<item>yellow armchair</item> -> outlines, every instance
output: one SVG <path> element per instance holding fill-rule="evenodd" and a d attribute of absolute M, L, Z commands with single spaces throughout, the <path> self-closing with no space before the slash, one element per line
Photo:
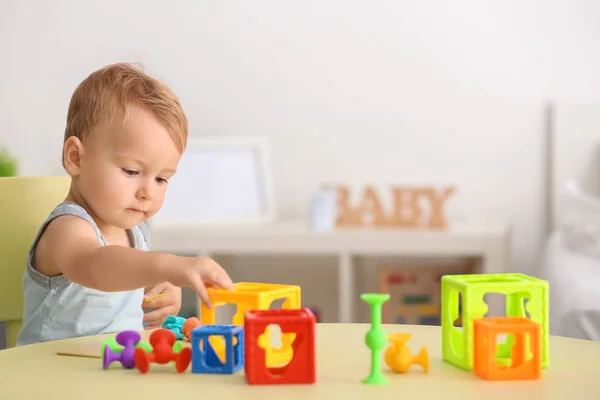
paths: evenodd
<path fill-rule="evenodd" d="M 68 193 L 70 184 L 70 177 L 2 177 L 0 181 L 0 321 L 6 322 L 6 341 L 9 348 L 15 346 L 18 334 L 22 326 L 23 313 L 22 278 L 26 265 L 27 254 L 34 238 L 40 226 L 53 210 L 55 206 L 62 202 Z"/>

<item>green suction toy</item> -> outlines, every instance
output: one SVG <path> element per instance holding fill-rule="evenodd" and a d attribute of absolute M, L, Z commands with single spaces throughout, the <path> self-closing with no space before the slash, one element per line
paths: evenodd
<path fill-rule="evenodd" d="M 371 293 L 361 294 L 361 299 L 370 305 L 371 311 L 371 328 L 365 336 L 365 342 L 372 352 L 371 359 L 371 373 L 361 382 L 371 384 L 384 384 L 388 382 L 388 378 L 382 374 L 381 369 L 382 356 L 381 352 L 387 344 L 387 333 L 382 326 L 382 305 L 390 298 L 390 294 Z"/>

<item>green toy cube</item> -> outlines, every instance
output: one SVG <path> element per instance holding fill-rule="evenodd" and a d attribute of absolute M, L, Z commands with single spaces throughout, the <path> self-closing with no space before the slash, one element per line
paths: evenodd
<path fill-rule="evenodd" d="M 506 316 L 513 317 L 527 317 L 527 311 L 531 320 L 540 324 L 542 335 L 541 349 L 542 353 L 542 368 L 547 368 L 549 361 L 549 285 L 547 281 L 517 273 L 505 274 L 480 274 L 446 275 L 442 277 L 441 290 L 442 351 L 444 360 L 449 362 L 465 370 L 471 371 L 473 367 L 474 348 L 473 321 L 486 315 L 488 307 L 484 300 L 484 295 L 490 293 L 498 293 L 506 295 Z M 511 347 L 514 340 L 511 336 L 505 343 L 499 343 L 498 357 L 500 362 L 510 360 Z M 455 327 L 454 323 L 458 318 L 461 304 L 462 306 L 462 329 Z M 462 298 L 459 305 L 459 292 Z M 529 299 L 525 306 L 524 299 Z"/>

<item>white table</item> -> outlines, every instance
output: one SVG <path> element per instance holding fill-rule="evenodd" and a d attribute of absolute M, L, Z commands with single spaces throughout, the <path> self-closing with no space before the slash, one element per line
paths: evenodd
<path fill-rule="evenodd" d="M 331 400 L 337 398 L 347 400 L 383 399 L 506 400 L 512 399 L 551 400 L 600 400 L 600 374 L 597 367 L 600 356 L 600 343 L 550 336 L 550 364 L 539 380 L 511 381 L 485 381 L 471 372 L 464 371 L 442 360 L 441 327 L 401 325 L 383 325 L 388 333 L 411 333 L 413 338 L 407 343 L 412 353 L 417 353 L 422 346 L 426 346 L 429 352 L 430 368 L 426 375 L 419 366 L 413 366 L 407 374 L 395 374 L 382 362 L 382 370 L 389 380 L 387 385 L 368 385 L 361 382 L 370 372 L 370 353 L 364 342 L 366 333 L 371 327 L 367 324 L 316 324 L 316 362 L 317 380 L 315 384 L 301 385 L 250 385 L 246 382 L 244 369 L 233 375 L 191 373 L 191 368 L 181 374 L 175 373 L 172 365 L 152 365 L 148 374 L 142 375 L 137 369 L 127 370 L 115 363 L 109 370 L 102 370 L 100 358 L 56 356 L 57 351 L 75 345 L 93 345 L 97 355 L 105 336 L 88 337 L 38 344 L 0 351 L 0 399 L 23 399 L 65 400 L 74 399 L 98 400 L 115 399 L 189 399 L 202 398 L 260 400 Z"/>
<path fill-rule="evenodd" d="M 260 255 L 337 255 L 338 263 L 339 310 L 338 321 L 345 323 L 354 322 L 353 305 L 358 296 L 354 291 L 353 256 L 371 256 L 376 255 L 416 257 L 481 257 L 481 263 L 478 273 L 501 273 L 509 271 L 510 227 L 506 224 L 456 225 L 445 231 L 418 231 L 379 229 L 339 229 L 329 233 L 317 233 L 306 223 L 293 221 L 261 225 L 197 226 L 170 226 L 152 227 L 152 250 L 179 253 L 190 253 L 208 256 L 215 254 L 241 255 L 245 254 Z M 502 313 L 501 306 L 497 301 L 490 304 L 490 312 L 495 313 Z"/>

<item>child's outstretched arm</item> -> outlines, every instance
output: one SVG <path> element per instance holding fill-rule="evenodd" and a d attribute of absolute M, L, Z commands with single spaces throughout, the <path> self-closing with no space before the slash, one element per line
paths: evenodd
<path fill-rule="evenodd" d="M 108 292 L 132 290 L 152 286 L 164 282 L 169 282 L 176 286 L 192 288 L 204 303 L 211 307 L 206 290 L 205 283 L 233 290 L 233 283 L 225 271 L 211 259 L 203 257 L 184 257 L 167 253 L 151 252 L 114 245 L 103 246 L 99 244 L 94 230 L 87 221 L 73 216 L 61 216 L 50 222 L 39 243 L 34 264 L 44 266 L 41 272 L 51 276 L 63 274 L 73 282 L 91 288 Z"/>

